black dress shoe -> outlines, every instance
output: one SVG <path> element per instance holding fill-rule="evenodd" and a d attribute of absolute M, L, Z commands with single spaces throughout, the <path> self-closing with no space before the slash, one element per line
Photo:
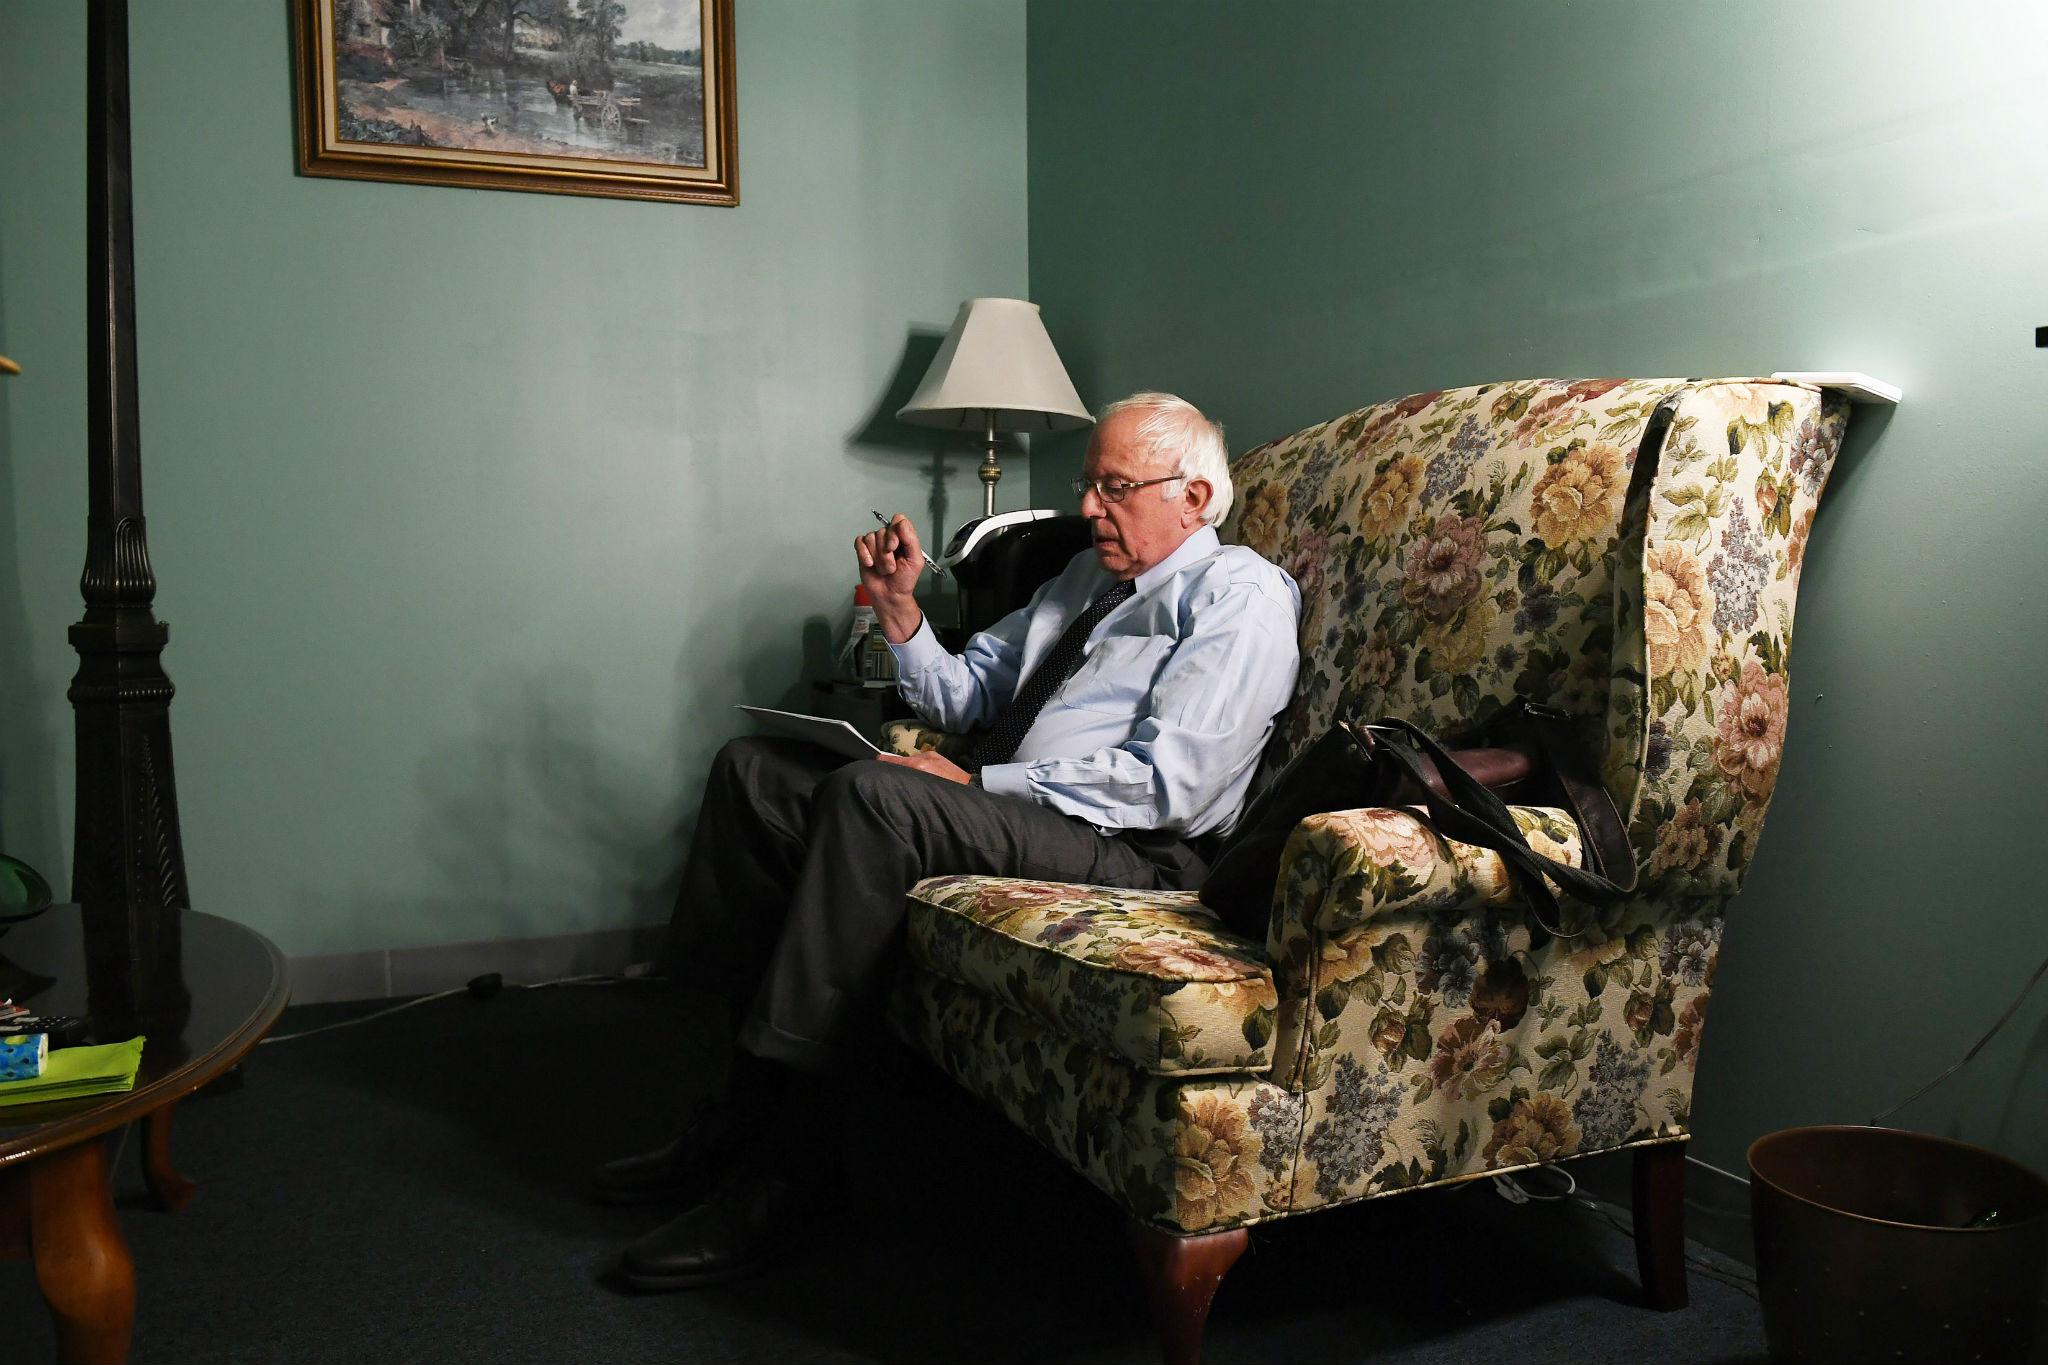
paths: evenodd
<path fill-rule="evenodd" d="M 639 1205 L 666 1202 L 697 1203 L 710 1192 L 739 1150 L 734 1121 L 726 1110 L 718 1108 L 698 1116 L 676 1139 L 650 1152 L 614 1160 L 598 1168 L 589 1181 L 590 1194 L 597 1202 L 613 1205 Z"/>
<path fill-rule="evenodd" d="M 814 1204 L 816 1194 L 784 1176 L 754 1167 L 741 1167 L 726 1177 L 705 1201 L 625 1248 L 618 1270 L 626 1284 L 643 1291 L 672 1291 L 722 1283 L 743 1278 L 767 1267 L 794 1244 Z"/>

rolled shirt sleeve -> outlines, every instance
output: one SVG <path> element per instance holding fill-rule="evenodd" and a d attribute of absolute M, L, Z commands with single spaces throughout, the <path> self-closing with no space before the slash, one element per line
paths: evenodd
<path fill-rule="evenodd" d="M 1054 585 L 1043 585 L 1028 604 L 971 638 L 963 655 L 952 655 L 940 645 L 927 617 L 915 634 L 903 644 L 889 643 L 898 666 L 899 693 L 923 721 L 955 734 L 985 727 L 1015 693 L 1032 613 Z"/>

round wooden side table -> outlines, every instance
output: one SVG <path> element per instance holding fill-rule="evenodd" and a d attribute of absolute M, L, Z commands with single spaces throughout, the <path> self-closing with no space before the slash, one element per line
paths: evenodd
<path fill-rule="evenodd" d="M 102 1365 L 127 1359 L 137 1295 L 135 1269 L 112 1202 L 105 1134 L 136 1119 L 144 1125 L 143 1165 L 149 1189 L 160 1206 L 173 1211 L 191 1200 L 195 1186 L 171 1166 L 168 1142 L 175 1103 L 233 1067 L 272 1027 L 289 995 L 285 961 L 274 945 L 253 930 L 215 915 L 186 911 L 182 925 L 183 973 L 193 1001 L 189 1021 L 178 1037 L 148 1039 L 133 1090 L 75 1100 L 0 1108 L 0 1257 L 32 1256 L 38 1283 L 55 1321 L 62 1365 Z M 19 1001 L 44 1014 L 88 1016 L 83 927 L 76 906 L 58 905 L 0 935 L 0 976 L 54 979 L 54 983 Z"/>

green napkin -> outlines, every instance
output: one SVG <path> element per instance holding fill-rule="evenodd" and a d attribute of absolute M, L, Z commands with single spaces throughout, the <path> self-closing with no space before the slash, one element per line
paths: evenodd
<path fill-rule="evenodd" d="M 50 1102 L 132 1090 L 146 1039 L 140 1035 L 124 1042 L 98 1046 L 65 1048 L 50 1053 L 43 1074 L 35 1078 L 0 1083 L 0 1106 Z"/>

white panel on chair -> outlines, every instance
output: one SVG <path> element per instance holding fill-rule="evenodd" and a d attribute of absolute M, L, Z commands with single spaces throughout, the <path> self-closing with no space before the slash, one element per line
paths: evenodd
<path fill-rule="evenodd" d="M 1779 380 L 1809 383 L 1821 388 L 1845 392 L 1853 402 L 1895 405 L 1901 401 L 1902 392 L 1899 387 L 1859 372 L 1775 372 L 1771 377 Z"/>

